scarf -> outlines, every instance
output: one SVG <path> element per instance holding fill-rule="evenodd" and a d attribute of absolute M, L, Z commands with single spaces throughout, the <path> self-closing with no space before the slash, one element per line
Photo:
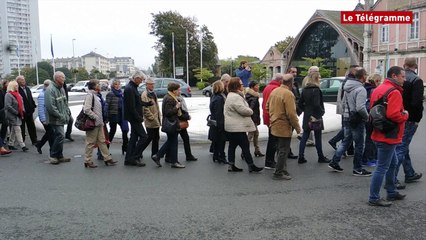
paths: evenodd
<path fill-rule="evenodd" d="M 249 94 L 255 97 L 258 97 L 259 99 L 260 94 L 252 89 L 250 88 L 248 88 L 246 92 L 246 94 Z"/>
<path fill-rule="evenodd" d="M 168 94 L 177 102 L 179 102 L 176 95 L 172 92 L 170 91 L 168 91 Z M 182 111 L 180 107 L 178 110 L 178 117 L 182 116 Z"/>
<path fill-rule="evenodd" d="M 23 105 L 22 98 L 18 91 L 10 91 L 9 93 L 14 96 L 17 101 L 18 105 L 18 116 L 22 119 L 24 118 L 23 111 Z"/>

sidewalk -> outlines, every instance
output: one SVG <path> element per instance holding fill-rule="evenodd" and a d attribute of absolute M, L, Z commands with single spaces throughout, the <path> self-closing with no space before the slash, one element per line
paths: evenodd
<path fill-rule="evenodd" d="M 189 122 L 189 126 L 188 130 L 192 143 L 205 143 L 210 141 L 207 138 L 208 131 L 209 129 L 206 124 L 206 119 L 210 112 L 209 109 L 210 98 L 206 97 L 191 97 L 185 99 L 190 114 L 192 118 Z M 335 114 L 336 110 L 336 105 L 325 103 L 325 114 L 323 118 L 325 127 L 323 133 L 338 130 L 341 128 L 341 119 L 340 115 Z M 267 140 L 268 134 L 268 129 L 263 123 L 258 127 L 259 131 L 259 140 Z M 80 105 L 78 106 L 71 106 L 70 108 L 73 118 L 75 119 L 83 107 Z M 79 130 L 73 127 L 72 135 L 85 135 L 85 132 Z M 35 121 L 37 128 L 42 130 L 43 128 L 39 120 L 37 118 Z M 116 138 L 122 139 L 121 131 L 117 131 Z M 167 135 L 160 131 L 161 138 L 165 139 Z M 302 124 L 303 114 L 299 118 L 299 123 Z M 161 110 L 162 99 L 159 102 Z M 260 100 L 262 104 L 262 97 Z M 262 115 L 262 108 L 261 110 L 261 117 Z M 294 131 L 294 138 L 296 135 Z"/>

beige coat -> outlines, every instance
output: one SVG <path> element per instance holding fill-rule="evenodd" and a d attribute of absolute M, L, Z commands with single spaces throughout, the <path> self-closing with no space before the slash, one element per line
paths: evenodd
<path fill-rule="evenodd" d="M 266 107 L 269 113 L 270 121 L 271 132 L 273 136 L 280 137 L 292 137 L 293 127 L 297 133 L 301 133 L 301 129 L 296 111 L 295 96 L 287 86 L 281 85 L 280 87 L 273 90 L 270 95 L 267 102 Z"/>
<path fill-rule="evenodd" d="M 154 105 L 146 107 L 145 105 L 143 108 L 143 114 L 145 119 L 144 123 L 146 128 L 159 128 L 161 125 L 161 113 L 160 113 L 158 101 L 153 98 L 151 98 L 148 94 L 147 90 L 146 90 L 141 94 L 141 98 L 143 102 L 148 102 L 153 101 Z"/>
<path fill-rule="evenodd" d="M 230 132 L 251 132 L 257 130 L 251 118 L 251 116 L 253 113 L 252 109 L 250 108 L 242 95 L 232 92 L 230 92 L 227 96 L 224 107 L 225 131 Z"/>

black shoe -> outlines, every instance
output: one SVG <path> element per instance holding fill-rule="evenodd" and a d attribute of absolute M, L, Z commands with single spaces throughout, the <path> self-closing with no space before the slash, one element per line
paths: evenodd
<path fill-rule="evenodd" d="M 336 143 L 335 143 L 330 140 L 329 142 L 328 140 L 328 142 L 334 150 L 338 150 L 337 149 Z"/>
<path fill-rule="evenodd" d="M 18 150 L 16 147 L 9 145 L 8 148 L 10 150 Z"/>
<path fill-rule="evenodd" d="M 331 163 L 327 166 L 332 169 L 333 169 L 333 171 L 341 173 L 339 172 L 343 172 L 343 170 L 338 164 L 334 163 Z"/>
<path fill-rule="evenodd" d="M 173 164 L 172 163 L 171 168 L 185 168 L 185 165 L 180 164 L 182 163 L 177 162 Z"/>
<path fill-rule="evenodd" d="M 298 159 L 298 163 L 301 164 L 303 164 L 307 162 L 307 160 L 303 157 L 299 157 Z"/>
<path fill-rule="evenodd" d="M 40 146 L 38 145 L 40 144 L 36 144 L 35 146 L 36 148 L 38 153 L 41 154 L 42 154 L 42 150 Z"/>
<path fill-rule="evenodd" d="M 403 200 L 406 196 L 407 195 L 401 194 L 398 192 L 393 196 L 389 196 L 385 199 L 388 201 Z"/>
<path fill-rule="evenodd" d="M 187 157 L 186 156 L 186 161 L 196 161 L 199 159 L 197 158 L 192 155 Z"/>
<path fill-rule="evenodd" d="M 124 165 L 129 166 L 134 166 L 143 167 L 147 164 L 137 161 L 124 161 Z"/>
<path fill-rule="evenodd" d="M 241 172 L 244 170 L 242 169 L 241 169 L 235 166 L 234 164 L 230 164 L 228 168 L 228 172 Z"/>
<path fill-rule="evenodd" d="M 288 154 L 288 158 L 291 159 L 297 159 L 298 157 L 299 156 L 295 155 L 291 152 Z"/>
<path fill-rule="evenodd" d="M 70 136 L 72 135 L 66 135 L 65 138 L 72 142 L 75 140 Z"/>
<path fill-rule="evenodd" d="M 422 173 L 414 173 L 414 175 L 409 177 L 405 177 L 405 183 L 410 183 L 414 182 L 418 180 L 422 177 Z"/>
<path fill-rule="evenodd" d="M 387 201 L 383 199 L 380 199 L 376 201 L 371 201 L 371 200 L 367 203 L 372 206 L 388 207 L 392 205 L 392 203 Z"/>
<path fill-rule="evenodd" d="M 395 183 L 395 187 L 397 190 L 401 190 L 406 188 L 406 185 L 402 183 L 398 180 L 397 179 Z M 387 186 L 384 186 L 384 189 L 387 189 Z"/>
<path fill-rule="evenodd" d="M 273 164 L 269 164 L 264 166 L 264 169 L 270 170 L 274 170 L 276 168 L 276 164 L 275 163 Z"/>
<path fill-rule="evenodd" d="M 254 155 L 256 157 L 261 157 L 266 156 L 264 154 L 259 151 L 256 152 L 255 150 Z"/>
<path fill-rule="evenodd" d="M 25 152 L 27 152 L 29 150 L 25 145 L 23 148 L 22 146 L 22 151 Z"/>
<path fill-rule="evenodd" d="M 249 168 L 249 172 L 259 172 L 263 170 L 263 168 L 260 168 L 256 166 L 253 164 L 254 165 L 250 165 Z"/>
<path fill-rule="evenodd" d="M 331 160 L 325 157 L 326 156 L 322 156 L 318 158 L 318 163 L 329 163 Z"/>
<path fill-rule="evenodd" d="M 160 164 L 160 159 L 155 153 L 152 157 L 151 155 L 151 159 L 156 163 L 158 167 L 162 167 L 161 162 Z"/>
<path fill-rule="evenodd" d="M 230 163 L 226 160 L 226 157 L 220 157 L 217 159 L 219 163 L 228 164 Z"/>
<path fill-rule="evenodd" d="M 372 173 L 364 169 L 360 169 L 362 170 L 357 171 L 359 170 L 353 170 L 353 176 L 355 176 L 368 177 L 372 175 Z"/>
<path fill-rule="evenodd" d="M 242 152 L 241 155 L 241 159 L 244 160 L 245 160 L 245 158 Z"/>

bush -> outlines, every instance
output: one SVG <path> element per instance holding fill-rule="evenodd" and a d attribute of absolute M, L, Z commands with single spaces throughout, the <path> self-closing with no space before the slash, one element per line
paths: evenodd
<path fill-rule="evenodd" d="M 198 82 L 197 81 L 196 86 L 199 90 L 205 89 L 204 88 L 209 85 L 209 83 L 207 82 Z"/>
<path fill-rule="evenodd" d="M 266 86 L 266 84 L 264 83 L 259 83 L 259 92 L 261 92 L 261 94 Z"/>

